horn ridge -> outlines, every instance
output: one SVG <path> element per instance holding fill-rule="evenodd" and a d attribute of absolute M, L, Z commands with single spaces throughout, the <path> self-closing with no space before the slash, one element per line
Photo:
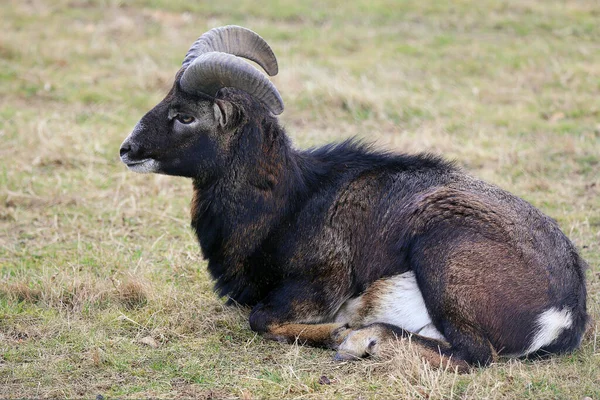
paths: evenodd
<path fill-rule="evenodd" d="M 183 90 L 192 94 L 206 94 L 215 96 L 220 89 L 226 87 L 231 87 L 243 90 L 261 102 L 275 115 L 281 114 L 284 108 L 283 101 L 278 91 L 271 81 L 257 69 L 234 55 L 227 53 L 214 51 L 205 53 L 197 57 L 187 66 L 180 79 L 180 85 Z"/>
<path fill-rule="evenodd" d="M 271 48 L 261 36 L 249 29 L 234 25 L 230 25 L 221 27 L 214 28 L 200 36 L 192 45 L 185 56 L 182 66 L 186 67 L 197 57 L 205 53 L 217 51 L 242 57 L 254 61 L 264 69 L 268 75 L 273 76 L 278 73 L 278 66 L 276 58 Z"/>

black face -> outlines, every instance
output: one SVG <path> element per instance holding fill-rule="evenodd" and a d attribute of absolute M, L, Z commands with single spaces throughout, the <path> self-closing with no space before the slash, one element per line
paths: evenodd
<path fill-rule="evenodd" d="M 207 178 L 216 173 L 224 165 L 229 134 L 225 128 L 226 112 L 231 109 L 231 104 L 223 101 L 188 95 L 174 87 L 166 98 L 144 116 L 123 143 L 120 150 L 121 160 L 133 171 L 143 173 L 157 173 L 195 178 L 203 176 Z"/>

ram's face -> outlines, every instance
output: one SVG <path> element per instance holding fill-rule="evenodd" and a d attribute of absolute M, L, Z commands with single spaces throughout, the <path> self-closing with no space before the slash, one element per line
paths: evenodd
<path fill-rule="evenodd" d="M 121 160 L 133 171 L 143 173 L 157 173 L 189 177 L 214 174 L 226 157 L 226 145 L 228 134 L 225 124 L 226 120 L 225 112 L 232 107 L 228 102 L 186 94 L 175 85 L 169 94 L 140 120 L 123 143 L 120 150 Z"/>
<path fill-rule="evenodd" d="M 120 150 L 121 160 L 134 172 L 151 172 L 205 179 L 210 178 L 226 164 L 228 143 L 232 133 L 243 121 L 240 110 L 229 101 L 216 99 L 221 91 L 230 89 L 242 91 L 276 115 L 283 111 L 283 102 L 275 86 L 260 71 L 241 59 L 238 55 L 255 61 L 271 76 L 278 72 L 277 61 L 270 47 L 258 34 L 239 26 L 228 26 L 213 29 L 205 33 L 192 45 L 183 62 L 172 89 L 166 98 L 144 116 L 123 143 Z"/>

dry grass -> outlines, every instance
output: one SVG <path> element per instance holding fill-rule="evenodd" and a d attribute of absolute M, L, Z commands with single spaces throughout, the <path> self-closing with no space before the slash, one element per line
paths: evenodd
<path fill-rule="evenodd" d="M 275 2 L 258 7 L 251 1 L 226 2 L 77 0 L 1 2 L 0 69 L 0 397 L 71 397 L 252 398 L 591 398 L 600 399 L 600 214 L 600 28 L 600 8 L 595 0 L 496 2 L 457 2 L 366 0 L 345 5 L 340 2 Z M 328 351 L 268 342 L 250 332 L 246 319 L 248 310 L 226 307 L 214 294 L 195 240 L 187 227 L 191 184 L 183 179 L 129 174 L 118 160 L 118 146 L 139 117 L 165 94 L 189 44 L 207 28 L 230 23 L 246 25 L 268 38 L 280 60 L 281 74 L 274 79 L 287 105 L 282 119 L 298 147 L 311 146 L 356 135 L 376 141 L 380 146 L 408 152 L 434 151 L 455 159 L 470 172 L 522 196 L 558 220 L 591 265 L 588 273 L 589 309 L 594 320 L 579 352 L 538 362 L 510 360 L 464 375 L 428 367 L 405 342 L 394 346 L 387 358 L 354 363 L 334 363 Z"/>

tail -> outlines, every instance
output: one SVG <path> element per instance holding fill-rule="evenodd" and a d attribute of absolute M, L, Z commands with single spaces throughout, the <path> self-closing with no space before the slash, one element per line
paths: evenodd
<path fill-rule="evenodd" d="M 566 291 L 565 296 L 562 303 L 564 308 L 559 313 L 557 308 L 552 308 L 541 314 L 538 318 L 538 325 L 539 329 L 532 341 L 530 347 L 530 351 L 526 351 L 525 357 L 530 358 L 544 358 L 552 354 L 562 354 L 571 352 L 578 348 L 590 323 L 590 319 L 586 311 L 586 298 L 587 294 L 584 275 L 585 271 L 588 267 L 585 261 L 573 250 L 574 254 L 574 261 L 573 267 L 579 278 L 574 281 L 578 284 L 575 288 Z M 536 341 L 545 328 L 546 329 L 547 341 L 535 347 Z M 554 324 L 554 329 L 561 329 L 556 331 L 554 335 L 548 335 L 552 330 L 551 324 Z M 564 317 L 568 316 L 568 320 Z"/>

